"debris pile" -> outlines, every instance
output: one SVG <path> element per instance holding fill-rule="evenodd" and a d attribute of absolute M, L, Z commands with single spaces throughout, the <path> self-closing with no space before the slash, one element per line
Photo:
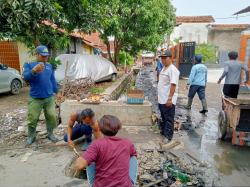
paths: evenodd
<path fill-rule="evenodd" d="M 146 150 L 143 151 L 139 150 L 140 153 L 138 158 L 139 162 L 139 169 L 138 173 L 139 177 L 139 186 L 145 187 L 145 186 L 149 187 L 182 186 L 205 186 L 204 181 L 200 178 L 198 178 L 199 171 L 196 171 L 195 165 L 191 164 L 187 164 L 183 162 L 175 155 L 173 155 L 169 152 L 160 151 L 156 149 Z"/>
<path fill-rule="evenodd" d="M 0 143 L 1 143 L 6 139 L 11 136 L 15 135 L 17 130 L 18 130 L 18 127 L 25 121 L 27 110 L 28 109 L 24 108 L 22 109 L 17 109 L 11 112 L 4 114 L 3 113 L 0 117 Z"/>
<path fill-rule="evenodd" d="M 64 96 L 69 99 L 73 99 L 80 100 L 85 98 L 88 97 L 89 88 L 95 85 L 94 81 L 92 79 L 87 77 L 88 78 L 82 78 L 67 82 L 66 83 L 62 88 L 63 89 L 62 91 Z"/>

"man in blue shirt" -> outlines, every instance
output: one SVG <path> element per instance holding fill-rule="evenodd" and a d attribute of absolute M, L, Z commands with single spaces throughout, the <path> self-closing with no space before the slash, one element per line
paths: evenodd
<path fill-rule="evenodd" d="M 206 99 L 205 96 L 205 90 L 207 82 L 207 68 L 205 65 L 201 64 L 202 62 L 202 56 L 200 55 L 195 55 L 195 65 L 192 67 L 190 75 L 188 81 L 187 85 L 189 88 L 188 99 L 188 103 L 186 107 L 186 109 L 191 109 L 191 104 L 192 106 L 193 99 L 196 93 L 198 94 L 199 98 L 201 101 L 203 109 L 199 112 L 203 114 L 204 114 L 208 112 Z"/>
<path fill-rule="evenodd" d="M 163 68 L 163 65 L 160 58 L 156 58 L 156 63 L 158 64 L 156 64 L 157 78 L 157 83 L 159 81 L 159 77 L 160 73 Z"/>
<path fill-rule="evenodd" d="M 36 128 L 38 120 L 42 110 L 43 110 L 45 116 L 48 135 L 48 139 L 54 142 L 58 141 L 54 135 L 53 130 L 56 126 L 56 118 L 55 103 L 54 94 L 58 92 L 57 84 L 55 79 L 54 72 L 52 65 L 47 62 L 49 54 L 47 46 L 41 45 L 36 48 L 37 60 L 36 62 L 26 63 L 24 65 L 24 69 L 23 76 L 26 81 L 30 84 L 30 96 L 28 102 L 28 116 L 27 120 L 28 132 L 27 145 L 31 144 L 35 141 L 36 135 Z"/>

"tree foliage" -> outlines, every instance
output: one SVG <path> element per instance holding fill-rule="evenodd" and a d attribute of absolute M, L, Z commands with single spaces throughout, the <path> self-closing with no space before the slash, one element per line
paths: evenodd
<path fill-rule="evenodd" d="M 199 44 L 201 45 L 197 45 L 195 51 L 196 54 L 201 54 L 203 57 L 203 62 L 206 63 L 215 63 L 216 61 L 216 50 L 215 46 L 208 44 Z"/>
<path fill-rule="evenodd" d="M 33 48 L 37 45 L 41 43 L 48 45 L 51 49 L 65 48 L 69 43 L 69 34 L 73 29 L 80 28 L 85 31 L 89 31 L 94 28 L 94 23 L 93 19 L 89 20 L 86 15 L 87 7 L 84 0 L 70 0 L 72 1 L 64 0 L 0 0 L 0 38 L 16 39 L 21 41 L 26 44 L 29 48 Z M 41 21 L 48 20 L 53 23 L 54 23 L 67 31 L 63 33 L 52 27 L 44 25 Z M 91 11 L 87 13 L 91 15 Z M 94 17 L 89 15 L 92 19 Z"/>
<path fill-rule="evenodd" d="M 167 34 L 171 32 L 175 24 L 175 11 L 169 0 L 81 0 L 0 0 L 0 37 L 14 38 L 20 40 L 31 48 L 42 42 L 53 48 L 57 48 L 64 47 L 69 44 L 69 38 L 68 33 L 75 29 L 81 30 L 87 33 L 89 33 L 95 30 L 99 31 L 108 49 L 110 59 L 116 64 L 119 60 L 119 54 L 121 50 L 128 52 L 132 55 L 136 55 L 141 50 L 149 50 L 154 51 Z M 65 28 L 66 32 L 62 33 L 53 28 L 42 24 L 42 20 L 50 20 L 61 28 Z M 109 38 L 111 35 L 114 39 L 114 56 L 112 57 L 110 53 Z"/>
<path fill-rule="evenodd" d="M 166 34 L 171 32 L 175 24 L 175 18 L 174 9 L 169 0 L 139 0 L 135 1 L 131 0 L 104 0 L 103 9 L 103 14 L 105 15 L 101 21 L 101 25 L 100 29 L 101 35 L 109 49 L 108 37 L 113 35 L 115 48 L 113 60 L 110 54 L 111 59 L 115 64 L 118 62 L 118 58 L 120 50 L 124 50 L 129 52 L 133 55 L 137 54 L 139 50 L 155 50 L 160 43 L 164 38 Z"/>

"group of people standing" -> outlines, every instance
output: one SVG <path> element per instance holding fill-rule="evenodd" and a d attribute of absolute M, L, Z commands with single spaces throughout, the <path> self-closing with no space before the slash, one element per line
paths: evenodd
<path fill-rule="evenodd" d="M 167 50 L 156 59 L 156 67 L 158 87 L 158 98 L 159 108 L 161 115 L 162 121 L 160 125 L 161 134 L 165 137 L 164 142 L 168 143 L 172 140 L 174 131 L 174 124 L 175 108 L 177 100 L 178 94 L 178 84 L 180 72 L 172 63 L 172 55 L 171 51 Z M 187 105 L 184 107 L 188 110 L 191 110 L 193 99 L 197 92 L 202 105 L 201 114 L 206 114 L 208 110 L 205 91 L 207 84 L 208 70 L 206 66 L 202 62 L 202 55 L 198 54 L 194 56 L 194 64 L 191 70 L 187 83 L 188 94 L 188 98 Z M 248 66 L 244 64 L 237 60 L 238 56 L 238 53 L 234 51 L 228 53 L 229 61 L 225 62 L 223 75 L 218 79 L 218 85 L 225 78 L 223 90 L 224 97 L 237 98 L 238 92 L 240 87 L 242 76 L 242 70 L 246 71 L 245 72 L 245 79 L 244 84 L 248 82 L 249 78 Z"/>

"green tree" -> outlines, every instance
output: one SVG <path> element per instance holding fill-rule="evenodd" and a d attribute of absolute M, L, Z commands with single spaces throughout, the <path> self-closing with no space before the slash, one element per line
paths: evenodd
<path fill-rule="evenodd" d="M 167 34 L 171 33 L 172 30 L 175 24 L 175 16 L 174 9 L 172 5 L 169 0 L 139 0 L 135 1 L 131 0 L 102 0 L 102 13 L 104 16 L 100 21 L 100 28 L 99 30 L 104 41 L 107 46 L 110 60 L 116 64 L 118 63 L 118 59 L 120 51 L 123 50 L 129 52 L 133 55 L 137 54 L 141 50 L 150 50 L 154 51 Z M 108 40 L 110 36 L 114 36 L 114 57 L 111 56 L 110 52 L 110 48 Z"/>
<path fill-rule="evenodd" d="M 214 46 L 210 44 L 199 44 L 201 45 L 197 45 L 195 50 L 195 54 L 201 54 L 203 57 L 203 62 L 208 63 L 215 63 L 216 61 L 216 50 L 215 46 Z"/>
<path fill-rule="evenodd" d="M 81 28 L 81 30 L 88 31 L 93 30 L 95 23 L 95 17 L 90 15 L 93 13 L 93 10 L 86 0 L 70 0 L 72 1 L 64 0 L 0 0 L 0 38 L 6 38 L 10 39 L 19 40 L 26 44 L 29 48 L 33 48 L 41 43 L 48 45 L 51 49 L 65 48 L 69 43 L 69 33 L 74 29 Z M 45 20 L 49 20 L 49 21 L 58 25 L 58 27 L 65 29 L 65 32 L 63 33 L 52 27 L 47 26 L 42 23 Z M 91 19 L 87 18 L 91 17 Z"/>

